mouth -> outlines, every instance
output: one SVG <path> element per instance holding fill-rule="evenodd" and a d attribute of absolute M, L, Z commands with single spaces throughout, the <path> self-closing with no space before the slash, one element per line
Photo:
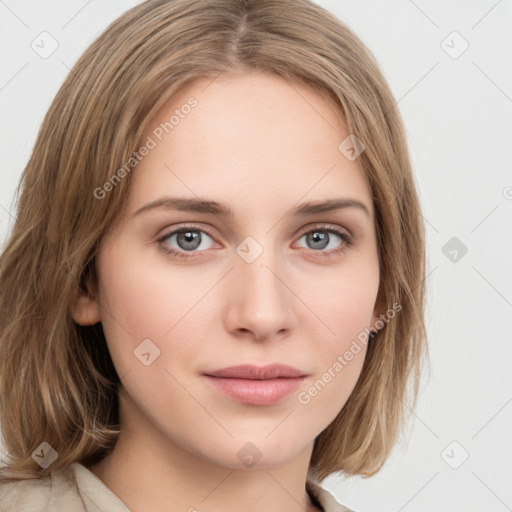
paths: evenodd
<path fill-rule="evenodd" d="M 234 366 L 209 372 L 203 374 L 206 380 L 219 391 L 241 403 L 262 406 L 276 404 L 297 389 L 308 375 L 304 372 L 291 366 L 279 364 L 273 364 L 262 367 L 258 367 L 251 365 Z"/>

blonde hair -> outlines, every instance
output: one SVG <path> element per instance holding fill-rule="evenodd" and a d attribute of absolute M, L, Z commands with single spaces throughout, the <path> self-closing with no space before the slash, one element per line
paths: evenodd
<path fill-rule="evenodd" d="M 119 378 L 113 366 L 100 323 L 85 328 L 72 321 L 70 308 L 87 279 L 96 279 L 94 262 L 100 240 L 123 211 L 132 177 L 128 174 L 99 201 L 93 191 L 107 182 L 132 155 L 153 116 L 170 97 L 192 80 L 227 72 L 253 70 L 267 71 L 317 90 L 333 100 L 349 130 L 366 146 L 358 159 L 370 186 L 374 204 L 381 279 L 377 301 L 383 309 L 399 302 L 401 311 L 370 341 L 361 374 L 348 401 L 333 422 L 316 438 L 310 466 L 319 480 L 337 471 L 350 475 L 372 475 L 380 469 L 396 441 L 406 418 L 405 399 L 409 392 L 414 406 L 426 343 L 424 315 L 425 248 L 424 231 L 403 125 L 395 100 L 373 56 L 356 35 L 335 16 L 308 0 L 265 0 L 149 0 L 124 13 L 95 40 L 76 63 L 55 98 L 45 118 L 16 193 L 18 216 L 0 259 L 0 387 L 2 437 L 9 459 L 6 467 L 13 478 L 38 478 L 76 462 L 89 465 L 102 459 L 113 447 L 119 434 L 118 395 Z M 45 440 L 59 455 L 50 467 L 41 469 L 31 454 Z"/>

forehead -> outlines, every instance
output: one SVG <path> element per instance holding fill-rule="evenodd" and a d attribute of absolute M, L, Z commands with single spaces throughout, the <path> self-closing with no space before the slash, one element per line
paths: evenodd
<path fill-rule="evenodd" d="M 153 140 L 154 146 L 137 166 L 134 172 L 130 202 L 132 211 L 163 194 L 217 198 L 232 205 L 235 212 L 242 206 L 265 208 L 277 211 L 279 206 L 291 206 L 296 202 L 329 197 L 354 196 L 370 198 L 366 179 L 357 160 L 350 162 L 338 147 L 349 134 L 334 102 L 315 90 L 269 73 L 255 71 L 250 73 L 223 74 L 216 78 L 205 78 L 193 82 L 172 97 L 150 121 L 142 140 Z"/>

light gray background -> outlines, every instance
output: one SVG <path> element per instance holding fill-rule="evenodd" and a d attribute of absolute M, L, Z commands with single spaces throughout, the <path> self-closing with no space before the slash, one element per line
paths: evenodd
<path fill-rule="evenodd" d="M 376 56 L 394 92 L 408 132 L 415 173 L 423 205 L 428 239 L 428 325 L 432 372 L 425 384 L 408 432 L 380 473 L 370 479 L 329 477 L 323 484 L 343 502 L 361 512 L 400 511 L 512 511 L 512 391 L 510 372 L 512 365 L 512 282 L 511 259 L 512 180 L 510 147 L 512 139 L 512 46 L 509 39 L 512 17 L 511 0 L 454 1 L 398 0 L 383 2 L 376 0 L 350 1 L 322 0 L 318 2 L 353 28 Z M 13 222 L 13 192 L 30 153 L 43 116 L 72 64 L 108 23 L 137 2 L 132 0 L 101 2 L 97 0 L 55 0 L 51 2 L 0 0 L 0 235 L 3 240 Z M 49 32 L 59 45 L 54 54 L 43 60 L 30 46 L 43 30 Z M 469 251 L 463 255 L 461 242 Z"/>

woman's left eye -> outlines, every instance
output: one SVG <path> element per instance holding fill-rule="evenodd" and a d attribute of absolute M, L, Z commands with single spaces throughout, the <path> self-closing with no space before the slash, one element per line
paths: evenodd
<path fill-rule="evenodd" d="M 187 258 L 194 257 L 196 253 L 212 247 L 214 242 L 212 236 L 206 229 L 195 226 L 183 227 L 169 232 L 163 235 L 157 240 L 165 253 L 170 254 L 179 258 Z M 352 243 L 352 238 L 346 233 L 336 228 L 327 225 L 310 229 L 302 234 L 299 238 L 300 241 L 304 238 L 306 243 L 313 252 L 319 253 L 323 256 L 326 257 L 344 252 Z"/>
<path fill-rule="evenodd" d="M 306 244 L 316 252 L 321 252 L 322 255 L 327 257 L 331 255 L 338 254 L 346 250 L 352 243 L 352 239 L 348 234 L 330 226 L 321 226 L 308 231 L 301 236 L 300 239 L 305 237 L 306 241 Z M 336 246 L 336 237 L 338 239 L 338 243 Z M 331 250 L 322 251 L 327 248 Z M 334 245 L 330 242 L 334 242 Z"/>

